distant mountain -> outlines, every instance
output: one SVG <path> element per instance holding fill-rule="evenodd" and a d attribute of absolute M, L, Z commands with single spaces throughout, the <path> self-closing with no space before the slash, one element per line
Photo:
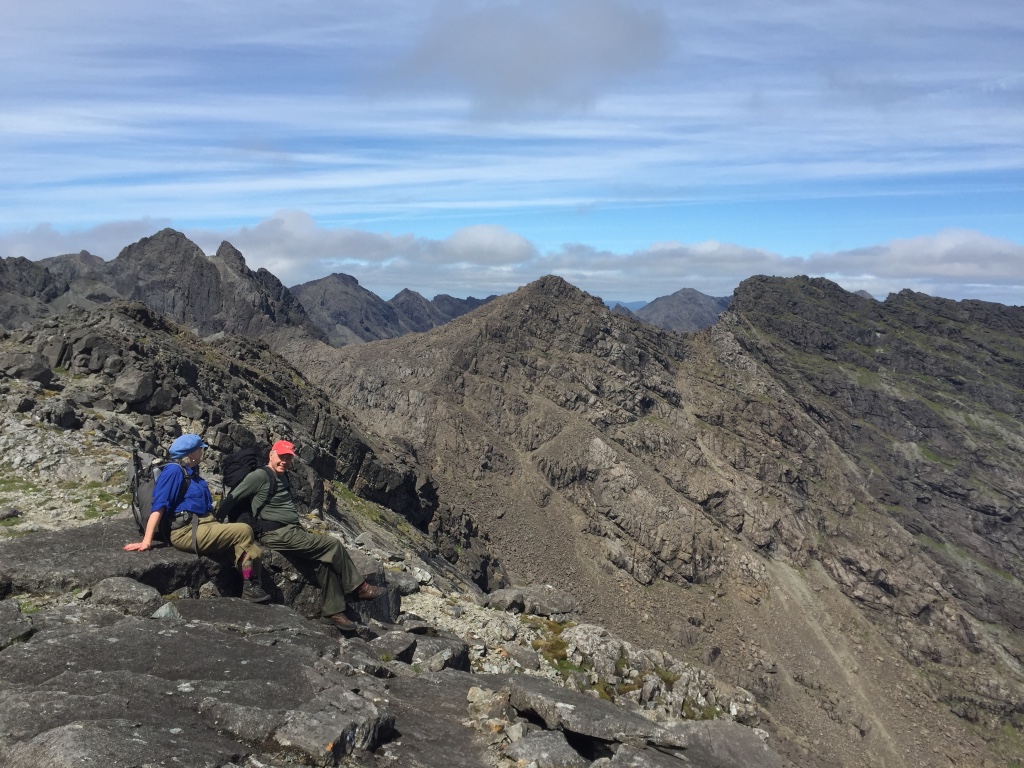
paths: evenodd
<path fill-rule="evenodd" d="M 403 321 L 403 325 L 411 332 L 424 332 L 443 324 L 493 300 L 495 295 L 482 300 L 471 297 L 460 299 L 441 293 L 430 302 L 417 292 L 405 289 L 387 302 L 396 309 Z"/>
<path fill-rule="evenodd" d="M 621 304 L 617 303 L 610 310 L 612 313 L 627 316 L 636 319 L 638 319 L 636 314 L 627 307 Z"/>
<path fill-rule="evenodd" d="M 41 259 L 36 263 L 50 270 L 51 273 L 68 281 L 90 276 L 103 271 L 106 263 L 101 257 L 92 254 L 87 251 L 83 250 L 78 253 L 69 254 Z"/>
<path fill-rule="evenodd" d="M 314 324 L 325 333 L 332 347 L 400 336 L 408 331 L 395 308 L 372 292 L 360 286 L 356 278 L 342 273 L 334 273 L 325 277 L 292 287 L 291 291 L 303 306 Z"/>
<path fill-rule="evenodd" d="M 110 263 L 86 251 L 52 257 L 35 262 L 22 258 L 0 259 L 0 327 L 9 328 L 77 306 L 88 309 L 118 299 L 141 301 L 157 312 L 203 336 L 224 332 L 270 341 L 297 336 L 323 340 L 335 346 L 379 340 L 429 330 L 494 299 L 457 298 L 441 293 L 432 302 L 409 289 L 386 301 L 360 286 L 355 277 L 337 273 L 287 289 L 269 270 L 249 270 L 242 254 L 226 241 L 210 257 L 181 233 L 168 228 L 123 249 Z"/>
<path fill-rule="evenodd" d="M 450 320 L 461 316 L 469 312 L 494 300 L 497 296 L 493 294 L 484 299 L 480 299 L 470 296 L 465 299 L 459 299 L 446 294 L 440 294 L 435 296 L 431 303 L 437 308 L 439 312 Z"/>
<path fill-rule="evenodd" d="M 695 332 L 714 324 L 721 313 L 729 307 L 731 297 L 711 297 L 690 288 L 684 288 L 672 294 L 658 298 L 636 310 L 635 315 L 642 320 L 663 329 L 684 332 Z"/>
<path fill-rule="evenodd" d="M 273 274 L 262 268 L 254 272 L 247 267 L 243 255 L 229 243 L 223 242 L 214 256 L 208 258 L 199 247 L 178 231 L 166 229 L 126 247 L 109 263 L 85 252 L 68 254 L 36 262 L 19 259 L 0 259 L 0 293 L 10 297 L 9 310 L 0 320 L 5 327 L 15 327 L 25 321 L 51 315 L 74 305 L 89 308 L 117 299 L 134 300 L 203 336 L 224 332 L 273 342 L 294 337 L 326 340 L 325 336 L 308 318 L 301 304 Z"/>
<path fill-rule="evenodd" d="M 423 332 L 443 324 L 492 300 L 494 296 L 481 300 L 473 297 L 458 299 L 445 294 L 438 295 L 432 302 L 411 289 L 405 289 L 388 301 L 382 300 L 375 294 L 360 286 L 355 277 L 338 273 L 295 286 L 291 290 L 303 305 L 314 323 L 326 334 L 332 347 L 396 337 L 412 332 Z"/>
<path fill-rule="evenodd" d="M 452 318 L 445 315 L 427 299 L 417 292 L 405 289 L 388 301 L 388 302 L 402 318 L 404 327 L 410 332 L 423 332 L 443 324 Z"/>
<path fill-rule="evenodd" d="M 635 312 L 649 303 L 645 301 L 631 301 L 627 302 L 625 301 L 607 300 L 603 303 L 609 308 L 613 309 L 617 306 L 628 310 L 631 312 Z"/>

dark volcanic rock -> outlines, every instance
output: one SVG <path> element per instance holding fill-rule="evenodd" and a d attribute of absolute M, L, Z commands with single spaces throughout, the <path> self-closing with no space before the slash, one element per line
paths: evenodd
<path fill-rule="evenodd" d="M 71 306 L 90 308 L 116 300 L 136 300 L 145 304 L 149 309 L 204 336 L 222 332 L 238 334 L 271 342 L 294 338 L 327 339 L 311 322 L 298 300 L 267 269 L 249 270 L 242 255 L 225 241 L 213 257 L 207 257 L 198 246 L 177 231 L 166 229 L 126 247 L 113 261 L 105 262 L 86 252 L 55 257 L 35 263 L 14 259 L 0 260 L 0 295 L 10 294 L 6 313 L 0 313 L 0 327 L 17 327 L 25 320 L 55 314 Z"/>
<path fill-rule="evenodd" d="M 457 318 L 486 304 L 495 299 L 495 294 L 481 300 L 469 295 L 466 299 L 461 299 L 445 294 L 438 294 L 431 300 L 431 304 L 448 320 Z"/>
<path fill-rule="evenodd" d="M 267 270 L 250 271 L 239 251 L 228 243 L 222 243 L 215 256 L 208 258 L 201 249 L 179 232 L 166 229 L 125 248 L 109 265 L 107 270 L 118 296 L 140 301 L 156 312 L 205 336 L 220 332 L 235 333 L 249 337 L 269 340 L 300 335 L 310 338 L 324 338 L 310 321 L 298 300 Z"/>
<path fill-rule="evenodd" d="M 424 297 L 415 291 L 405 289 L 388 301 L 402 320 L 404 327 L 413 332 L 423 332 L 440 325 L 450 319 Z"/>
<path fill-rule="evenodd" d="M 330 344 L 336 346 L 397 337 L 412 332 L 422 332 L 441 325 L 490 301 L 492 297 L 481 300 L 473 298 L 459 299 L 442 294 L 429 301 L 416 292 L 405 289 L 387 302 L 362 287 L 354 277 L 339 273 L 291 287 L 291 291 L 302 304 L 314 324 L 325 333 Z"/>
<path fill-rule="evenodd" d="M 17 328 L 27 321 L 34 320 L 49 313 L 47 304 L 68 291 L 68 282 L 55 275 L 43 266 L 22 257 L 0 258 L 0 328 Z"/>
<path fill-rule="evenodd" d="M 356 278 L 340 273 L 334 273 L 325 277 L 292 287 L 291 291 L 302 304 L 313 323 L 325 333 L 330 344 L 337 346 L 399 336 L 407 331 L 394 307 L 371 292 L 360 286 Z"/>
<path fill-rule="evenodd" d="M 125 553 L 106 534 L 123 530 L 123 521 L 112 522 L 0 543 L 0 563 L 11 572 L 24 600 L 45 598 L 43 610 L 25 615 L 16 600 L 0 600 L 0 765 L 13 766 L 147 765 L 154 761 L 196 766 L 251 765 L 336 765 L 492 768 L 515 733 L 517 744 L 510 754 L 534 755 L 545 765 L 588 765 L 600 754 L 615 755 L 625 749 L 634 765 L 653 764 L 663 752 L 683 754 L 683 738 L 624 708 L 562 688 L 547 680 L 470 673 L 465 641 L 412 621 L 410 633 L 394 625 L 383 631 L 362 627 L 372 639 L 348 638 L 339 643 L 334 633 L 284 605 L 257 605 L 233 598 L 183 598 L 187 573 L 165 585 L 177 594 L 146 619 L 157 591 L 143 584 L 165 582 L 166 564 L 184 554 L 171 551 Z M 38 570 L 22 556 L 29 549 L 42 559 L 61 552 L 87 552 L 100 563 L 87 573 L 73 569 L 66 554 L 55 559 L 60 576 L 44 580 L 27 575 Z M 758 753 L 758 762 L 738 760 L 734 749 L 725 760 L 707 761 L 695 750 L 688 764 L 710 768 L 749 768 L 777 764 Z M 142 567 L 139 580 L 104 574 L 130 561 Z M 75 597 L 57 594 L 62 585 L 85 584 Z"/>
<path fill-rule="evenodd" d="M 182 432 L 176 418 L 193 419 L 191 430 L 201 433 L 214 458 L 255 443 L 270 444 L 284 435 L 299 445 L 300 459 L 293 471 L 293 487 L 302 509 L 334 513 L 337 504 L 330 483 L 341 482 L 374 501 L 394 509 L 422 529 L 429 525 L 436 501 L 429 477 L 400 461 L 384 446 L 373 443 L 353 422 L 264 344 L 232 335 L 203 342 L 139 303 L 115 303 L 88 311 L 73 309 L 0 346 L 0 362 L 11 374 L 42 381 L 50 387 L 58 369 L 66 370 L 62 398 L 34 405 L 40 418 L 64 429 L 80 429 L 85 421 L 68 398 L 109 403 L 108 410 L 137 414 L 145 432 L 112 418 L 97 425 L 108 439 L 155 455 Z M 243 420 L 260 431 L 242 425 Z"/>

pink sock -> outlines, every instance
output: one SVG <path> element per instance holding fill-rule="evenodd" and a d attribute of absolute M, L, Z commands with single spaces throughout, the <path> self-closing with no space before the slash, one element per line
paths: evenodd
<path fill-rule="evenodd" d="M 243 579 L 247 581 L 251 579 L 253 574 L 253 569 L 251 565 L 244 565 L 241 572 Z"/>

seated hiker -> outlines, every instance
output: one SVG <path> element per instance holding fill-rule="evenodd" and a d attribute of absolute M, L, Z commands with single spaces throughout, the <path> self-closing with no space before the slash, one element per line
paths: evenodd
<path fill-rule="evenodd" d="M 253 602 L 267 602 L 271 597 L 263 590 L 259 580 L 262 549 L 256 543 L 252 529 L 244 523 L 219 523 L 211 513 L 213 509 L 212 496 L 206 482 L 198 472 L 206 446 L 198 435 L 184 434 L 172 442 L 169 450 L 170 458 L 185 471 L 170 471 L 172 464 L 160 472 L 153 489 L 151 510 L 142 541 L 125 544 L 124 549 L 128 551 L 144 551 L 150 549 L 157 536 L 165 515 L 170 516 L 168 542 L 181 551 L 212 555 L 231 550 L 233 554 L 233 562 L 243 577 L 243 598 Z"/>
<path fill-rule="evenodd" d="M 254 469 L 221 501 L 220 516 L 230 518 L 233 506 L 248 500 L 255 515 L 253 526 L 258 533 L 260 543 L 264 546 L 302 561 L 316 563 L 317 576 L 323 595 L 321 622 L 345 630 L 353 630 L 357 624 L 345 615 L 346 595 L 357 600 L 375 599 L 385 594 L 385 589 L 365 582 L 338 538 L 308 531 L 302 526 L 291 492 L 286 472 L 294 458 L 294 445 L 281 439 L 272 446 L 267 467 Z"/>

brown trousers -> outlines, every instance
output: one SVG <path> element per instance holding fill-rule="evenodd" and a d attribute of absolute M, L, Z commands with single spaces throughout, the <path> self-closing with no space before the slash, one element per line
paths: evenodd
<path fill-rule="evenodd" d="M 238 567 L 247 560 L 260 560 L 263 551 L 256 542 L 251 528 L 243 523 L 220 523 L 211 515 L 200 517 L 196 533 L 196 540 L 199 555 L 214 555 L 229 551 L 233 552 L 233 564 Z M 191 524 L 172 531 L 170 535 L 171 543 L 175 548 L 185 552 L 194 553 Z"/>

